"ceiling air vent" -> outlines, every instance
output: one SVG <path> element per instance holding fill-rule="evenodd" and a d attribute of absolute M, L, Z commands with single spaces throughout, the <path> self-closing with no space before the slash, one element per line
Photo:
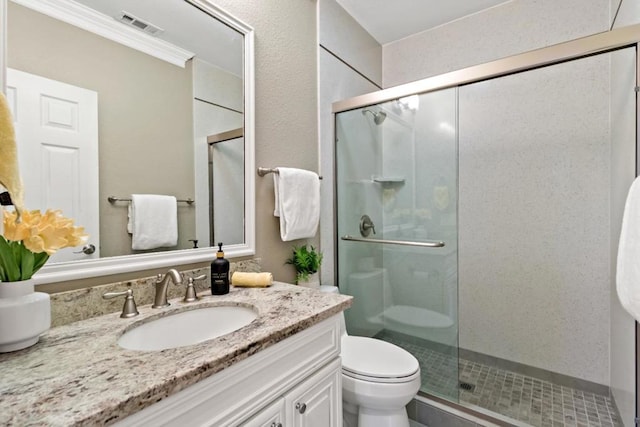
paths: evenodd
<path fill-rule="evenodd" d="M 118 20 L 123 23 L 143 31 L 152 35 L 158 35 L 165 31 L 161 28 L 156 26 L 133 15 L 125 11 L 122 11 Z"/>

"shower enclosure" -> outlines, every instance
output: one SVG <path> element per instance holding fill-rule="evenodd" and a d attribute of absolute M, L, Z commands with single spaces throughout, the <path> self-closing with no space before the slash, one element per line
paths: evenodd
<path fill-rule="evenodd" d="M 353 306 L 345 313 L 349 334 L 372 336 L 398 344 L 416 356 L 422 368 L 422 394 L 503 420 L 534 425 L 630 425 L 634 403 L 634 356 L 620 350 L 633 342 L 633 321 L 622 314 L 614 294 L 615 256 L 625 194 L 636 173 L 635 98 L 636 57 L 634 35 L 616 43 L 591 38 L 601 45 L 595 53 L 593 46 L 570 42 L 562 49 L 526 55 L 359 97 L 334 104 L 336 143 L 337 281 L 343 293 L 354 296 Z M 628 335 L 621 338 L 618 322 L 624 323 Z"/>

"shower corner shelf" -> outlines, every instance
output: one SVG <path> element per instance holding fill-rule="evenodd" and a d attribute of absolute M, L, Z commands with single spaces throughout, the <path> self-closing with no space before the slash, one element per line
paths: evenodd
<path fill-rule="evenodd" d="M 400 176 L 375 176 L 372 178 L 373 182 L 382 184 L 383 186 L 400 185 L 404 184 L 405 182 L 405 178 Z"/>

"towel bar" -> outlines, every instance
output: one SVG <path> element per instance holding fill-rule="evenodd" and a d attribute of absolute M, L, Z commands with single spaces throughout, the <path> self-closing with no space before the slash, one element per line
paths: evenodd
<path fill-rule="evenodd" d="M 112 196 L 108 196 L 107 201 L 108 199 L 109 203 L 113 204 L 117 202 L 131 202 L 131 198 L 120 198 Z M 186 203 L 189 205 L 191 205 L 195 203 L 194 199 L 189 198 L 187 199 L 177 199 L 177 202 L 181 202 Z"/>
<path fill-rule="evenodd" d="M 268 174 L 272 173 L 277 174 L 279 173 L 277 169 L 273 168 L 268 168 L 258 167 L 257 170 L 257 174 L 261 177 L 263 177 Z M 322 176 L 319 176 L 319 179 L 323 180 Z"/>

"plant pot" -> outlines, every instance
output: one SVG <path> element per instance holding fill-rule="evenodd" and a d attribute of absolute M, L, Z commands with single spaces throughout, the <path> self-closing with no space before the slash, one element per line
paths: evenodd
<path fill-rule="evenodd" d="M 317 273 L 310 274 L 307 279 L 308 280 L 298 280 L 298 285 L 301 286 L 315 289 L 319 289 L 320 285 L 319 274 L 319 272 L 315 272 Z"/>
<path fill-rule="evenodd" d="M 0 353 L 4 353 L 24 349 L 37 343 L 40 335 L 48 330 L 51 324 L 51 311 L 49 294 L 41 292 L 35 292 L 33 279 L 23 281 L 13 282 L 0 282 Z"/>

